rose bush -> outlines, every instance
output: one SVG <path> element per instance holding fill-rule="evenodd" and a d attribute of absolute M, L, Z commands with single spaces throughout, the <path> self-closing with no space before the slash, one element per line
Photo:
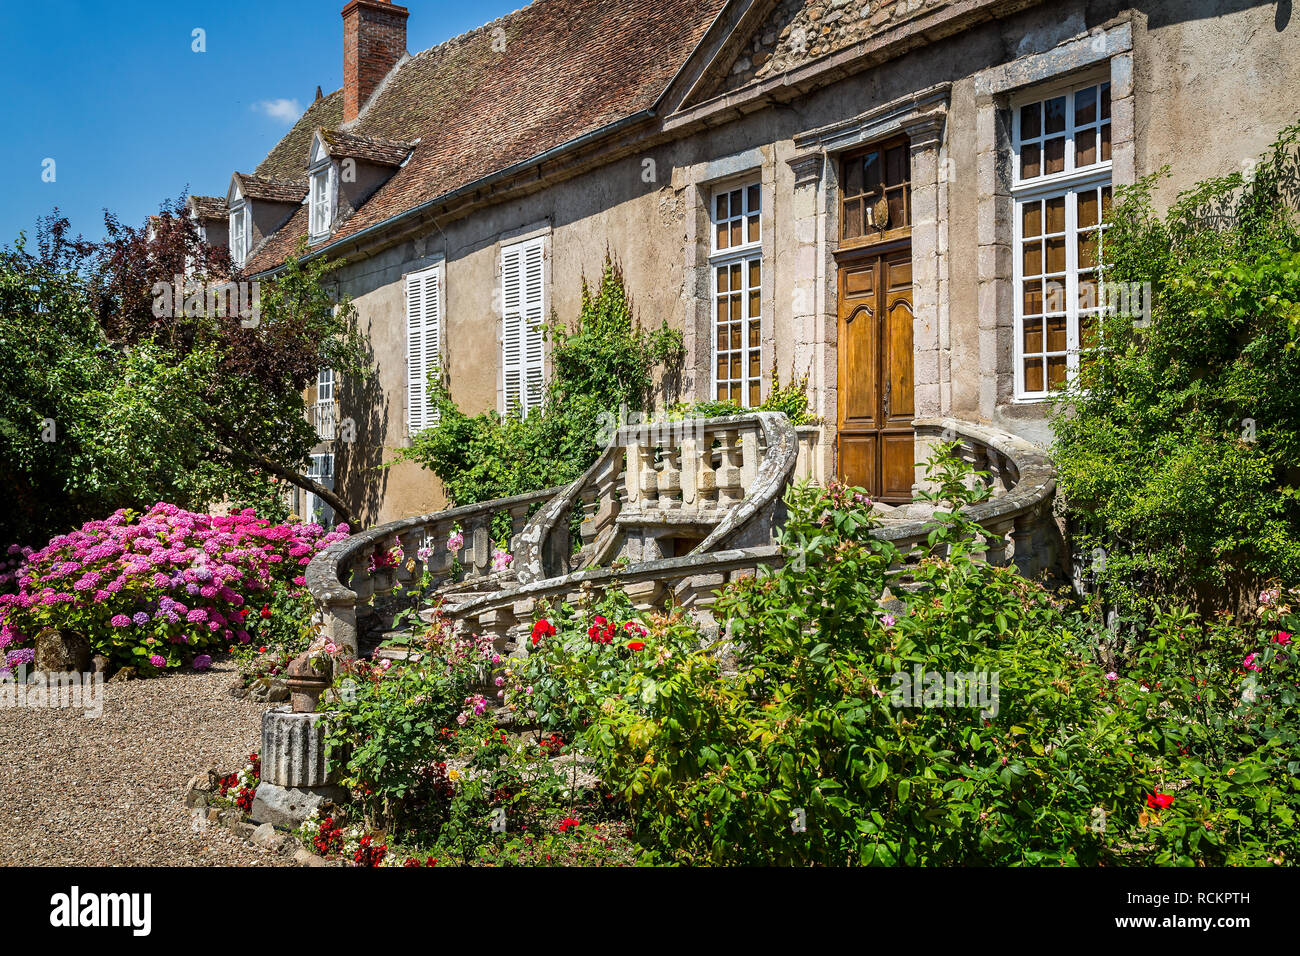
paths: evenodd
<path fill-rule="evenodd" d="M 328 534 L 317 524 L 271 524 L 248 509 L 226 516 L 193 513 L 161 502 L 142 515 L 123 509 L 104 520 L 91 521 L 71 533 L 55 537 L 40 551 L 10 546 L 9 560 L 20 562 L 3 576 L 17 591 L 0 595 L 0 649 L 11 657 L 28 650 L 41 629 L 50 627 L 80 635 L 114 664 L 135 666 L 141 673 L 152 673 L 190 661 L 203 652 L 247 643 L 278 626 L 269 608 L 303 592 L 305 567 L 317 550 L 349 534 L 345 525 Z"/>

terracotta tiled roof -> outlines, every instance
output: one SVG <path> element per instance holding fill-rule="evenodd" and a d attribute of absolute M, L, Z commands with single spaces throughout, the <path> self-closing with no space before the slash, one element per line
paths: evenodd
<path fill-rule="evenodd" d="M 336 225 L 331 243 L 653 106 L 725 4 L 725 0 L 536 0 L 522 9 L 406 60 L 391 73 L 348 133 L 397 142 L 419 142 L 408 162 L 353 215 Z M 303 177 L 314 129 L 341 126 L 342 94 L 338 90 L 314 104 L 258 168 L 259 175 Z M 249 259 L 247 271 L 256 272 L 277 267 L 307 231 L 307 210 L 301 209 Z M 493 41 L 505 37 L 505 51 L 494 50 Z"/>
<path fill-rule="evenodd" d="M 351 157 L 382 165 L 399 166 L 411 152 L 413 144 L 353 134 L 335 130 L 321 129 L 321 134 L 331 157 Z"/>
<path fill-rule="evenodd" d="M 314 102 L 289 132 L 279 142 L 255 170 L 256 175 L 270 178 L 295 179 L 304 177 L 313 133 L 318 128 L 334 128 L 343 122 L 343 93 L 340 89 Z"/>
<path fill-rule="evenodd" d="M 197 219 L 202 220 L 224 219 L 228 218 L 228 207 L 225 197 L 203 196 L 194 195 L 189 197 L 189 207 Z"/>
<path fill-rule="evenodd" d="M 309 188 L 305 178 L 298 180 L 267 178 L 241 173 L 236 173 L 243 195 L 250 199 L 290 204 L 299 203 L 306 197 Z"/>

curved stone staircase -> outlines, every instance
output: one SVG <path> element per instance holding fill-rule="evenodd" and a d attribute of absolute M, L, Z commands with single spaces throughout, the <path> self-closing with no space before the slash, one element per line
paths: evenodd
<path fill-rule="evenodd" d="M 448 617 L 479 634 L 491 634 L 501 653 L 522 653 L 539 601 L 573 600 L 588 590 L 620 585 L 642 611 L 673 602 L 709 625 L 714 592 L 730 581 L 786 560 L 775 540 L 785 517 L 783 495 L 790 481 L 814 476 L 815 429 L 794 429 L 782 413 L 762 412 L 727 417 L 634 425 L 619 429 L 596 462 L 573 484 L 405 519 L 364 531 L 328 547 L 313 559 L 305 575 L 325 633 L 357 654 L 402 657 L 409 632 L 393 625 L 394 613 L 417 599 L 410 589 L 429 571 L 434 591 L 421 597 L 425 621 L 436 603 Z M 927 446 L 950 440 L 990 490 L 991 498 L 967 510 L 986 532 L 988 561 L 998 564 L 1014 563 L 1027 576 L 1058 568 L 1064 551 L 1050 510 L 1055 491 L 1054 469 L 1041 448 L 983 425 L 948 419 L 917 420 L 917 458 L 924 458 Z M 881 507 L 879 535 L 907 554 L 926 540 L 929 514 L 921 506 Z M 512 562 L 507 571 L 492 570 L 493 526 L 509 525 Z M 447 536 L 457 527 L 463 530 L 466 548 L 457 556 L 446 549 Z"/>

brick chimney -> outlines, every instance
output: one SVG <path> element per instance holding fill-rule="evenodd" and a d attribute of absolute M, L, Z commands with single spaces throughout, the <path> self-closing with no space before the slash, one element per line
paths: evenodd
<path fill-rule="evenodd" d="M 356 120 L 361 108 L 391 69 L 406 52 L 406 22 L 409 12 L 406 8 L 383 0 L 350 0 L 342 11 L 344 26 L 344 122 Z"/>

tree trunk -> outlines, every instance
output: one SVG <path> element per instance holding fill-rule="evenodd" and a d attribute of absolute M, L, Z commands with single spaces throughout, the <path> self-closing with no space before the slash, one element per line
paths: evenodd
<path fill-rule="evenodd" d="M 333 490 L 325 487 L 302 474 L 260 454 L 250 454 L 227 449 L 227 453 L 233 458 L 255 465 L 259 468 L 315 495 L 327 503 L 341 520 L 349 525 L 349 529 L 355 533 L 361 529 L 360 519 Z"/>

